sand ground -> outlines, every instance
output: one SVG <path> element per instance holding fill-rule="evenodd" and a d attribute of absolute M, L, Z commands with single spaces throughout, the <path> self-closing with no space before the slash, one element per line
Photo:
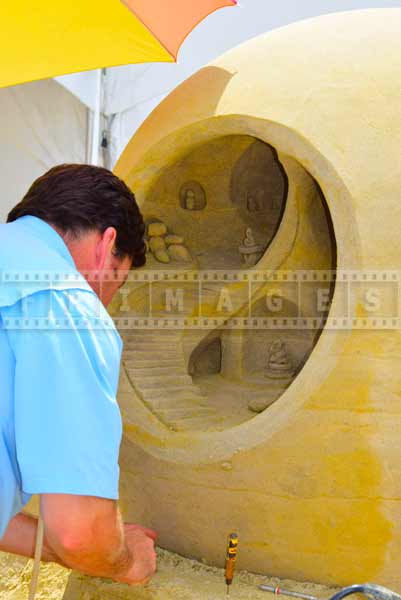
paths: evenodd
<path fill-rule="evenodd" d="M 51 564 L 42 564 L 37 600 L 210 600 L 227 599 L 223 570 L 205 565 L 196 561 L 187 559 L 164 550 L 158 549 L 158 571 L 150 583 L 143 587 L 133 587 L 114 583 L 109 580 L 87 577 Z M 311 583 L 303 583 L 258 575 L 240 571 L 236 575 L 228 597 L 234 600 L 273 600 L 273 594 L 259 590 L 257 586 L 261 583 L 266 583 L 290 590 L 301 591 L 325 599 L 333 595 L 337 589 Z M 27 600 L 32 565 L 32 561 L 0 553 L 0 600 Z"/>

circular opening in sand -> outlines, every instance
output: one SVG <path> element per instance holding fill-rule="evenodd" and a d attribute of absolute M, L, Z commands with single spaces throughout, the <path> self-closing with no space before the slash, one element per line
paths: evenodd
<path fill-rule="evenodd" d="M 149 317 L 150 328 L 122 331 L 125 342 L 123 363 L 132 392 L 164 426 L 175 431 L 221 431 L 249 420 L 275 402 L 292 383 L 309 358 L 323 328 L 319 324 L 329 312 L 335 282 L 329 278 L 324 282 L 315 274 L 336 267 L 336 246 L 330 214 L 323 193 L 314 178 L 293 158 L 278 154 L 272 146 L 250 135 L 225 135 L 197 146 L 163 169 L 149 187 L 141 208 L 148 226 L 147 235 L 148 252 L 145 273 L 149 273 L 151 284 L 143 281 L 131 289 L 124 317 Z M 223 327 L 221 318 L 227 311 L 238 320 L 231 327 Z"/>

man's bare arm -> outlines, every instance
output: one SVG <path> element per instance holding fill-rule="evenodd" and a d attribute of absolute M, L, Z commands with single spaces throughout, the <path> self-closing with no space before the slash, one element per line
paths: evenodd
<path fill-rule="evenodd" d="M 42 560 L 49 562 L 56 562 L 64 566 L 78 570 L 87 574 L 108 577 L 130 584 L 145 583 L 156 570 L 156 557 L 154 547 L 155 531 L 133 524 L 122 525 L 118 507 L 115 501 L 92 497 L 56 494 L 46 494 L 41 497 L 42 511 L 45 527 L 45 531 Z M 6 532 L 0 542 L 0 550 L 32 558 L 34 554 L 37 528 L 37 519 L 21 512 L 11 520 Z"/>
<path fill-rule="evenodd" d="M 96 497 L 61 494 L 42 494 L 41 499 L 42 513 L 44 521 L 46 539 L 57 556 L 68 566 L 90 575 L 110 577 L 116 580 L 134 584 L 147 581 L 156 569 L 156 556 L 154 548 L 155 532 L 136 526 L 124 530 L 116 501 Z"/>
<path fill-rule="evenodd" d="M 35 546 L 38 521 L 35 517 L 23 513 L 19 513 L 11 520 L 7 529 L 3 537 L 0 541 L 0 551 L 12 553 L 31 558 L 33 558 Z M 49 546 L 45 535 L 42 556 L 42 560 L 46 562 L 57 562 L 62 565 L 62 562 Z"/>

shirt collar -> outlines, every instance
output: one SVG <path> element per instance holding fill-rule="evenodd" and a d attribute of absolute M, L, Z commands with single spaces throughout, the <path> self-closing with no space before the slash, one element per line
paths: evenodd
<path fill-rule="evenodd" d="M 76 268 L 74 260 L 67 246 L 62 238 L 53 227 L 40 218 L 30 215 L 26 215 L 16 219 L 19 223 L 28 228 L 31 233 L 46 243 L 54 250 L 57 252 L 70 263 L 72 267 Z"/>

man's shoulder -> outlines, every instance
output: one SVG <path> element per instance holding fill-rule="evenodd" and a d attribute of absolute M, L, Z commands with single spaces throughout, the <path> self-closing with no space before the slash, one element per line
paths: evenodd
<path fill-rule="evenodd" d="M 56 289 L 62 290 L 73 289 L 80 289 L 90 292 L 91 288 L 81 274 L 77 271 L 72 259 L 64 243 L 55 231 L 47 224 L 39 219 L 30 221 L 28 217 L 23 217 L 14 222 L 0 225 L 0 307 L 10 306 L 22 299 L 41 291 Z M 37 229 L 32 227 L 33 223 Z"/>
<path fill-rule="evenodd" d="M 36 218 L 26 216 L 10 223 L 0 224 L 0 271 L 6 270 L 19 269 L 27 271 L 40 271 L 52 269 L 63 269 L 70 272 L 76 270 L 71 257 L 67 257 L 60 252 L 60 248 L 65 248 L 65 244 L 58 235 L 47 223 Z M 33 224 L 40 227 L 32 228 Z"/>

